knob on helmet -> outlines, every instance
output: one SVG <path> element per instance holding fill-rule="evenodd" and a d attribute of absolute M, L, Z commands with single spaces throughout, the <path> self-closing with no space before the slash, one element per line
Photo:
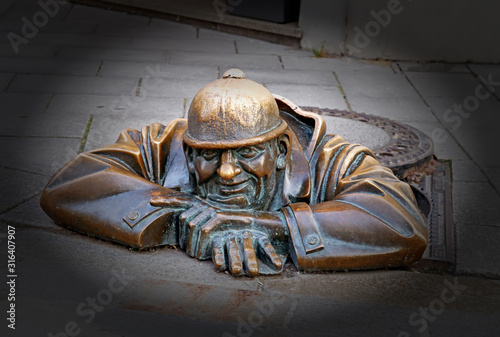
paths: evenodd
<path fill-rule="evenodd" d="M 228 148 L 246 146 L 264 142 L 282 134 L 287 128 L 286 122 L 280 118 L 277 104 L 272 94 L 263 86 L 246 78 L 243 72 L 238 69 L 230 69 L 224 73 L 223 78 L 210 83 L 197 92 L 191 104 L 188 114 L 188 128 L 184 135 L 184 142 L 193 147 Z"/>

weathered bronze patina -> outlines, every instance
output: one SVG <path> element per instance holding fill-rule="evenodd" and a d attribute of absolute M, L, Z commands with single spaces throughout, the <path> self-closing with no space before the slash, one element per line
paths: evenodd
<path fill-rule="evenodd" d="M 219 271 L 228 270 L 235 275 L 253 275 L 280 272 L 288 255 L 300 270 L 358 269 L 406 266 L 420 259 L 427 245 L 427 229 L 410 186 L 394 176 L 391 170 L 379 164 L 370 150 L 362 146 L 349 144 L 339 136 L 325 134 L 325 123 L 319 115 L 301 109 L 285 98 L 274 96 L 264 87 L 246 78 L 241 70 L 231 68 L 222 78 L 207 85 L 198 92 L 191 105 L 187 119 L 177 119 L 167 125 L 157 124 L 142 127 L 141 131 L 130 129 L 123 131 L 115 144 L 80 154 L 58 172 L 49 182 L 41 198 L 41 204 L 46 213 L 59 224 L 95 236 L 139 248 L 145 248 L 163 245 L 179 245 L 189 256 L 204 260 L 211 258 Z"/>

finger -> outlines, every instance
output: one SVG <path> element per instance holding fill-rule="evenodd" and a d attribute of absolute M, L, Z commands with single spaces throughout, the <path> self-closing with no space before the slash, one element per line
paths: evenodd
<path fill-rule="evenodd" d="M 245 263 L 249 276 L 255 276 L 259 274 L 259 269 L 253 241 L 252 236 L 250 232 L 243 232 L 242 237 Z"/>
<path fill-rule="evenodd" d="M 263 236 L 258 239 L 258 241 L 259 245 L 264 253 L 269 259 L 276 269 L 281 270 L 282 268 L 282 262 L 280 258 L 276 252 L 274 248 L 269 241 L 267 237 Z"/>
<path fill-rule="evenodd" d="M 196 201 L 190 196 L 183 194 L 174 194 L 166 196 L 155 197 L 150 200 L 150 205 L 157 207 L 166 207 L 164 206 L 173 207 L 183 207 L 187 208 L 191 206 Z"/>
<path fill-rule="evenodd" d="M 186 251 L 191 257 L 195 257 L 198 249 L 198 245 L 200 238 L 200 231 L 202 226 L 215 214 L 215 210 L 210 207 L 205 209 L 191 220 L 184 226 L 185 230 L 186 239 Z"/>
<path fill-rule="evenodd" d="M 227 269 L 225 257 L 224 246 L 224 242 L 222 238 L 223 237 L 217 236 L 213 239 L 212 257 L 216 270 L 217 270 L 221 272 L 225 271 Z"/>
<path fill-rule="evenodd" d="M 198 237 L 199 238 L 198 243 L 198 248 L 195 256 L 199 259 L 206 259 L 209 252 L 210 246 L 212 242 L 211 235 L 218 232 L 217 229 L 219 229 L 221 225 L 225 225 L 224 217 L 221 213 L 216 211 L 211 216 L 203 225 L 195 230 L 199 230 Z"/>
<path fill-rule="evenodd" d="M 240 256 L 240 252 L 238 244 L 236 238 L 233 234 L 229 234 L 227 238 L 227 247 L 228 255 L 230 270 L 233 275 L 238 276 L 242 273 L 243 269 L 242 266 L 242 262 Z"/>
<path fill-rule="evenodd" d="M 179 242 L 182 249 L 186 248 L 185 247 L 185 242 L 187 235 L 187 227 L 190 221 L 208 207 L 208 205 L 201 203 L 197 203 L 186 211 L 181 214 L 179 218 Z"/>

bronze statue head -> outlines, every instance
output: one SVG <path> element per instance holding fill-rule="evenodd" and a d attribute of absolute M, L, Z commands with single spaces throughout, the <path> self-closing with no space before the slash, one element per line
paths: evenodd
<path fill-rule="evenodd" d="M 186 157 L 190 173 L 195 179 L 197 194 L 211 204 L 220 208 L 267 210 L 280 207 L 279 198 L 283 181 L 283 170 L 288 164 L 290 156 L 290 139 L 286 122 L 280 118 L 277 104 L 271 93 L 263 86 L 246 78 L 240 69 L 231 69 L 226 72 L 222 78 L 206 85 L 195 96 L 188 112 L 188 128 L 184 135 L 184 142 L 186 146 Z"/>

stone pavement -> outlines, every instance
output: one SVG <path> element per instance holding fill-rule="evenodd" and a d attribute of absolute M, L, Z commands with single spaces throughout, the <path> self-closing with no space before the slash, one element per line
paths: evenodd
<path fill-rule="evenodd" d="M 499 336 L 500 296 L 500 167 L 497 157 L 497 131 L 500 120 L 500 66 L 491 65 L 390 62 L 366 62 L 340 58 L 314 58 L 310 52 L 162 20 L 71 4 L 53 6 L 48 16 L 36 1 L 8 1 L 0 3 L 0 149 L 1 194 L 0 198 L 1 252 L 7 252 L 9 226 L 15 227 L 16 270 L 15 302 L 1 295 L 1 310 L 7 318 L 10 302 L 16 304 L 16 330 L 7 329 L 5 317 L 2 324 L 9 336 L 264 336 Z M 299 273 L 291 266 L 280 276 L 237 279 L 214 271 L 211 262 L 195 261 L 176 249 L 163 248 L 145 252 L 132 251 L 124 247 L 86 237 L 56 226 L 38 207 L 39 195 L 50 176 L 79 152 L 113 142 L 122 129 L 183 117 L 196 91 L 231 67 L 243 68 L 247 76 L 300 105 L 366 112 L 412 125 L 434 138 L 437 159 L 450 161 L 453 177 L 453 221 L 456 233 L 456 269 L 453 274 L 436 271 L 425 273 L 409 270 L 321 273 Z M 1 270 L 5 278 L 0 284 L 1 290 L 10 291 L 7 254 L 2 253 Z M 366 139 L 366 135 L 343 135 L 350 141 Z M 336 130 L 333 119 L 328 119 L 330 130 Z"/>

